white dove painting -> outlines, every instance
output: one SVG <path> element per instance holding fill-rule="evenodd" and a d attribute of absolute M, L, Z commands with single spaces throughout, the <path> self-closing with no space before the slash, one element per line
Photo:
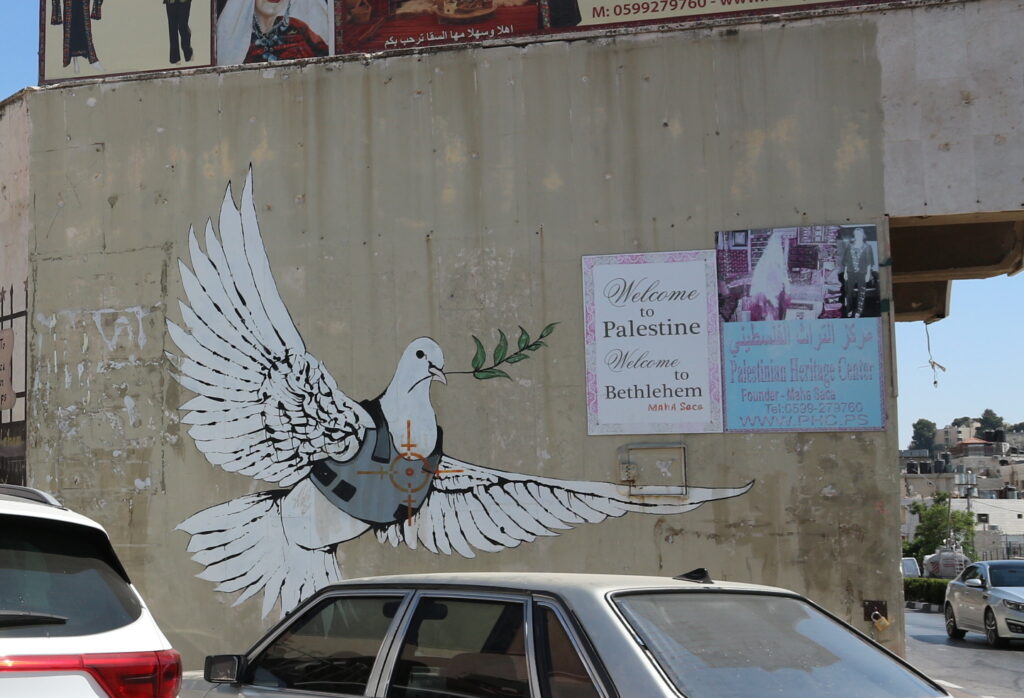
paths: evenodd
<path fill-rule="evenodd" d="M 196 576 L 215 583 L 217 592 L 237 593 L 236 605 L 262 592 L 263 617 L 278 605 L 283 615 L 321 588 L 343 578 L 335 555 L 339 545 L 368 533 L 384 544 L 472 558 L 480 551 L 496 553 L 586 523 L 595 523 L 631 512 L 667 515 L 689 512 L 706 502 L 743 495 L 753 484 L 732 488 L 688 488 L 686 497 L 631 497 L 613 483 L 560 480 L 504 471 L 459 460 L 449 454 L 431 402 L 431 389 L 454 373 L 471 373 L 480 379 L 508 375 L 493 366 L 483 369 L 483 349 L 478 339 L 473 371 L 446 373 L 442 347 L 430 337 L 413 338 L 401 355 L 390 382 L 378 397 L 360 402 L 346 395 L 321 361 L 309 354 L 277 290 L 259 228 L 250 170 L 237 208 L 228 184 L 216 229 L 207 221 L 204 250 L 192 229 L 189 234 L 190 266 L 178 260 L 186 301 L 180 303 L 182 325 L 168 321 L 168 330 L 181 355 L 168 354 L 180 384 L 196 395 L 180 407 L 194 443 L 212 465 L 277 486 L 198 511 L 177 527 L 191 535 L 188 550 L 204 570 Z M 494 363 L 516 364 L 542 345 L 555 326 L 549 325 L 533 340 L 523 329 L 516 352 L 509 354 L 504 333 Z"/>

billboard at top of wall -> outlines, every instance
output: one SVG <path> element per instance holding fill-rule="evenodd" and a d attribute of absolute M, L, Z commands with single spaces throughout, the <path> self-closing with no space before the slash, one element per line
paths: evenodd
<path fill-rule="evenodd" d="M 878 430 L 886 428 L 877 234 L 874 225 L 820 226 L 717 232 L 717 256 L 719 311 L 722 322 L 724 417 L 726 431 L 809 431 Z"/>
<path fill-rule="evenodd" d="M 766 14 L 839 6 L 874 5 L 878 0 L 823 2 L 816 0 L 94 0 L 41 0 L 40 79 L 43 83 L 208 66 L 309 59 L 339 54 L 413 50 L 457 44 L 478 45 L 524 38 L 542 40 L 548 36 L 589 29 Z"/>
<path fill-rule="evenodd" d="M 211 29 L 212 0 L 42 0 L 40 8 L 40 82 L 47 83 L 211 65 L 213 53 Z"/>
<path fill-rule="evenodd" d="M 342 53 L 370 53 L 390 50 L 417 49 L 456 44 L 477 44 L 520 37 L 536 37 L 539 41 L 547 35 L 619 25 L 654 24 L 740 15 L 776 14 L 783 10 L 797 11 L 815 7 L 872 4 L 873 0 L 862 2 L 823 2 L 815 0 L 337 0 L 338 35 L 336 43 Z"/>
<path fill-rule="evenodd" d="M 221 65 L 271 63 L 279 61 L 325 57 L 335 53 L 335 0 L 216 0 L 215 14 L 216 64 Z"/>

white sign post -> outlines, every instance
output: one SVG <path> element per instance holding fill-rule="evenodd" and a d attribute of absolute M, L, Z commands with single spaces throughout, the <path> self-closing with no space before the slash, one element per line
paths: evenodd
<path fill-rule="evenodd" d="M 16 397 L 13 387 L 12 377 L 13 379 L 12 363 L 14 339 L 14 332 L 10 329 L 0 329 L 0 410 L 13 408 Z"/>
<path fill-rule="evenodd" d="M 588 434 L 646 434 L 722 432 L 722 402 L 716 265 L 714 251 L 674 252 L 589 256 L 583 258 L 588 418 Z"/>

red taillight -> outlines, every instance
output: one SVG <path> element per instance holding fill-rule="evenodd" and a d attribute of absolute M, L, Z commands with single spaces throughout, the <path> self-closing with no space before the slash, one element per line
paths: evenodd
<path fill-rule="evenodd" d="M 181 682 L 181 659 L 179 653 L 173 650 L 163 651 L 102 654 L 16 657 L 0 657 L 0 672 L 10 671 L 55 673 L 74 672 L 90 674 L 111 698 L 176 698 Z"/>
<path fill-rule="evenodd" d="M 176 698 L 180 687 L 181 671 L 181 657 L 174 649 L 154 652 L 83 655 L 84 669 L 94 676 L 113 698 Z"/>

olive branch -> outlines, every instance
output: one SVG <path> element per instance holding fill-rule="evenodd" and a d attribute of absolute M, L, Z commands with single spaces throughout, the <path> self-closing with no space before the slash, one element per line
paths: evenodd
<path fill-rule="evenodd" d="M 474 378 L 482 380 L 501 377 L 511 380 L 511 376 L 505 371 L 497 367 L 503 364 L 515 364 L 530 358 L 530 353 L 548 345 L 543 340 L 551 334 L 559 323 L 555 322 L 547 325 L 535 340 L 531 339 L 530 335 L 523 327 L 519 326 L 520 331 L 516 341 L 517 351 L 509 354 L 509 340 L 504 331 L 499 329 L 499 340 L 491 355 L 493 362 L 488 366 L 484 367 L 488 353 L 480 339 L 474 335 L 475 353 L 471 361 L 472 371 L 452 371 L 448 374 L 471 374 Z"/>

